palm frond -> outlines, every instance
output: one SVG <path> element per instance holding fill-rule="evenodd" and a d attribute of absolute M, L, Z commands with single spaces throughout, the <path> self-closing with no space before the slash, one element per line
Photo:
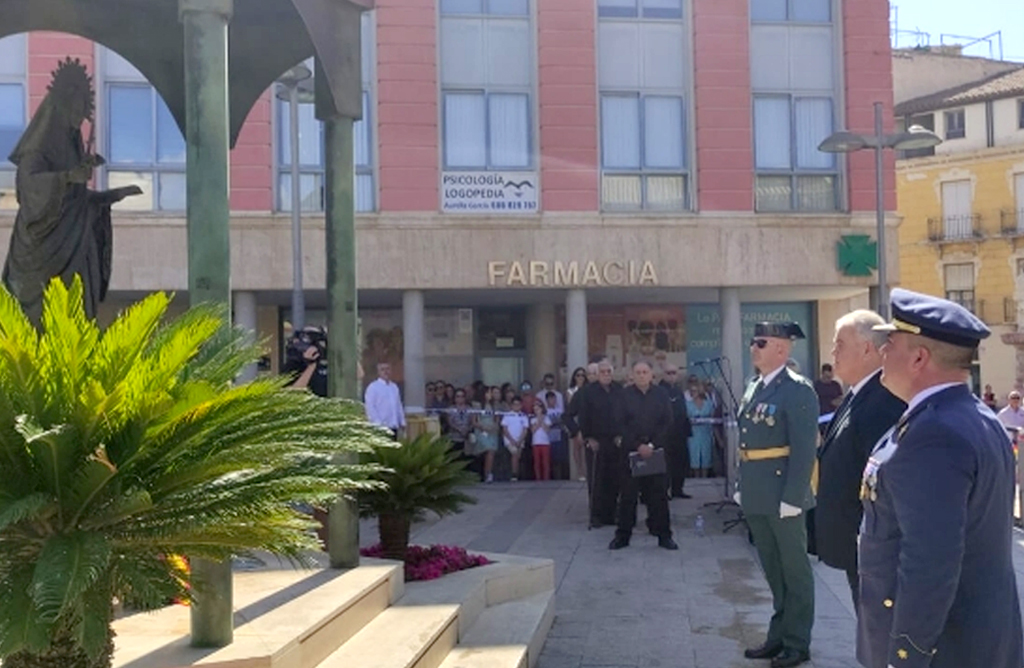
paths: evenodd
<path fill-rule="evenodd" d="M 46 542 L 38 557 L 33 575 L 31 590 L 32 598 L 37 608 L 40 619 L 46 622 L 56 622 L 65 610 L 105 574 L 111 554 L 110 544 L 102 535 L 94 532 L 77 532 L 52 537 Z"/>
<path fill-rule="evenodd" d="M 4 601 L 0 608 L 0 657 L 21 651 L 41 651 L 49 645 L 53 624 L 45 621 L 38 613 L 35 603 L 29 591 L 32 580 L 32 565 L 24 564 L 15 567 L 0 578 L 0 601 Z"/>

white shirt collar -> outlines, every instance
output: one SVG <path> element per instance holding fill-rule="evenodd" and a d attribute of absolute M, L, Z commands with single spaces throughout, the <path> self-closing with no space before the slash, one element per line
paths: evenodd
<path fill-rule="evenodd" d="M 851 388 L 851 394 L 855 396 L 863 387 L 875 377 L 881 373 L 881 367 L 866 376 L 860 381 L 855 385 Z"/>
<path fill-rule="evenodd" d="M 967 384 L 963 382 L 953 382 L 949 383 L 944 383 L 932 386 L 921 391 L 911 399 L 907 406 L 904 416 L 908 415 L 918 406 L 930 397 L 940 392 L 950 388 Z"/>
<path fill-rule="evenodd" d="M 782 371 L 786 369 L 786 365 L 784 364 L 779 367 L 773 371 L 766 375 L 762 376 L 761 381 L 766 388 Z"/>

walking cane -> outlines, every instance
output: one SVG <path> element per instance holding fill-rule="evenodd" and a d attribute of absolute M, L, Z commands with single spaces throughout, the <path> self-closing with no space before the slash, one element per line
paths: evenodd
<path fill-rule="evenodd" d="M 588 531 L 594 528 L 594 494 L 596 487 L 597 477 L 597 451 L 590 448 L 587 444 L 586 439 L 584 439 L 584 468 L 586 469 L 586 457 L 588 450 L 591 454 L 593 459 L 593 464 L 590 471 L 586 471 L 588 490 Z"/>

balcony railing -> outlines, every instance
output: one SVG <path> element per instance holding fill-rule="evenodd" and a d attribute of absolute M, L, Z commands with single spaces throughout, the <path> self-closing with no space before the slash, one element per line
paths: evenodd
<path fill-rule="evenodd" d="M 984 237 L 981 226 L 981 215 L 975 214 L 957 216 L 946 216 L 928 219 L 928 232 L 929 240 L 933 242 L 952 241 L 971 241 Z"/>
<path fill-rule="evenodd" d="M 1024 236 L 1024 208 L 1018 209 L 1005 209 L 1000 212 L 1000 231 L 1003 236 Z"/>
<path fill-rule="evenodd" d="M 1004 323 L 1013 324 L 1017 322 L 1017 300 L 1010 297 L 1004 297 Z"/>

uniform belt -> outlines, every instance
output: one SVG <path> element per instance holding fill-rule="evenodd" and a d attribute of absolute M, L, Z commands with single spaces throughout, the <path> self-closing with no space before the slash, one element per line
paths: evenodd
<path fill-rule="evenodd" d="M 754 461 L 783 458 L 790 456 L 790 446 L 780 446 L 771 448 L 759 449 L 740 449 L 740 459 L 743 461 Z"/>

